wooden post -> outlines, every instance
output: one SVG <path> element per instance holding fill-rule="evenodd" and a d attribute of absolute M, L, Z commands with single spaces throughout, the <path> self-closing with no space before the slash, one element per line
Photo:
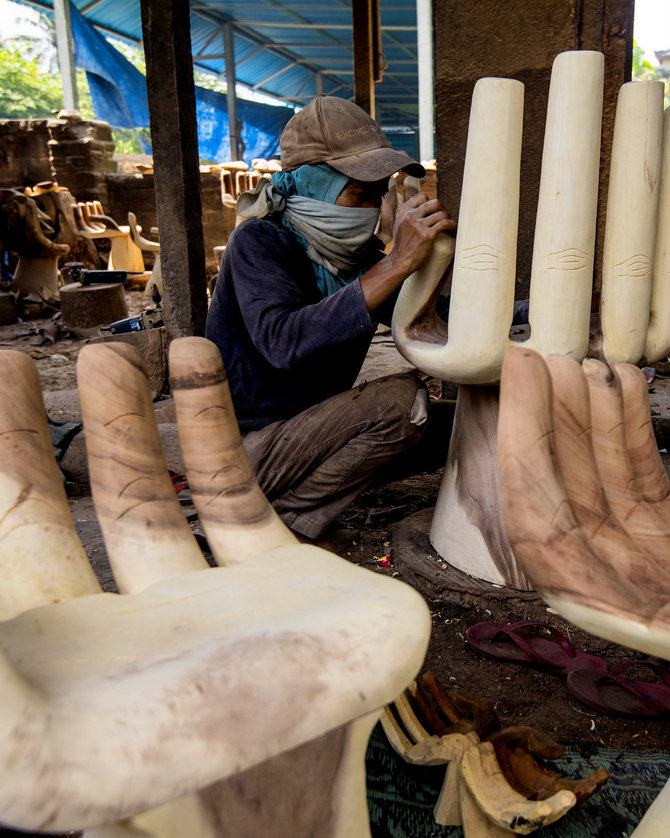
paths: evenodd
<path fill-rule="evenodd" d="M 380 60 L 380 39 L 379 10 L 378 0 L 352 0 L 353 41 L 354 55 L 354 97 L 357 104 L 375 118 L 375 104 L 374 83 L 376 79 L 381 77 Z"/>
<path fill-rule="evenodd" d="M 195 104 L 190 31 L 190 12 L 188 0 L 141 0 L 143 35 L 147 69 L 147 85 L 154 161 L 157 216 L 161 237 L 161 263 L 164 287 L 163 310 L 168 339 L 190 335 L 204 335 L 207 306 L 204 244 Z"/>

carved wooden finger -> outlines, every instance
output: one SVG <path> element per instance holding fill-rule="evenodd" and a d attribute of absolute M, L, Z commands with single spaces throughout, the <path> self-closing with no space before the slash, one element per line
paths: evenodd
<path fill-rule="evenodd" d="M 128 214 L 129 230 L 132 240 L 136 246 L 143 250 L 155 252 L 160 252 L 160 243 L 148 240 L 141 236 L 137 223 L 137 219 L 134 213 L 130 212 Z"/>
<path fill-rule="evenodd" d="M 383 708 L 380 719 L 384 732 L 389 742 L 395 751 L 402 757 L 410 750 L 415 743 L 407 736 L 405 731 L 388 705 Z"/>
<path fill-rule="evenodd" d="M 441 736 L 447 733 L 447 725 L 441 715 L 438 706 L 430 694 L 418 684 L 415 682 L 408 687 L 407 691 L 410 701 L 411 706 L 425 722 L 428 728 L 435 734 Z"/>
<path fill-rule="evenodd" d="M 91 219 L 91 215 L 96 213 L 92 202 L 82 202 L 79 204 L 85 226 L 91 230 L 99 233 L 105 231 L 105 226 L 102 224 Z"/>
<path fill-rule="evenodd" d="M 648 598 L 619 576 L 611 572 L 611 568 L 592 547 L 586 535 L 579 527 L 569 505 L 557 460 L 554 439 L 551 380 L 546 364 L 538 354 L 524 348 L 509 347 L 503 368 L 498 444 L 501 501 L 506 528 L 517 560 L 534 581 L 545 598 L 557 599 L 562 598 L 640 622 L 649 616 Z"/>
<path fill-rule="evenodd" d="M 600 768 L 587 777 L 574 780 L 564 776 L 544 761 L 559 758 L 564 752 L 564 748 L 548 736 L 532 728 L 519 726 L 508 728 L 494 734 L 489 740 L 494 747 L 497 760 L 506 779 L 515 790 L 530 800 L 540 800 L 550 798 L 556 791 L 565 790 L 573 792 L 577 799 L 577 803 L 582 803 L 602 786 L 610 776 L 608 771 Z"/>
<path fill-rule="evenodd" d="M 545 360 L 551 376 L 553 395 L 553 415 L 558 466 L 564 483 L 571 510 L 591 545 L 618 575 L 656 600 L 658 596 L 658 580 L 667 572 L 665 565 L 657 563 L 648 552 L 643 549 L 614 514 L 608 502 L 596 461 L 591 429 L 591 410 L 587 380 L 581 366 L 571 358 L 551 355 Z M 638 601 L 637 608 L 644 608 L 644 601 Z M 644 399 L 648 402 L 645 380 Z"/>
<path fill-rule="evenodd" d="M 523 99 L 523 84 L 511 79 L 487 78 L 478 80 L 473 93 L 455 254 L 448 327 L 448 343 L 436 318 L 426 316 L 426 321 L 412 334 L 412 320 L 417 311 L 412 302 L 415 284 L 419 286 L 422 300 L 427 297 L 421 286 L 430 286 L 431 292 L 439 278 L 436 263 L 427 266 L 424 274 L 418 273 L 404 282 L 394 314 L 393 334 L 398 349 L 410 362 L 428 374 L 459 383 L 483 384 L 497 381 L 513 314 Z"/>
<path fill-rule="evenodd" d="M 670 570 L 670 519 L 666 519 L 655 510 L 654 506 L 646 502 L 637 488 L 631 460 L 628 451 L 625 427 L 622 389 L 618 375 L 605 364 L 594 359 L 587 359 L 582 363 L 589 387 L 594 450 L 599 471 L 603 481 L 608 502 L 613 512 L 629 533 L 666 571 Z"/>
<path fill-rule="evenodd" d="M 416 716 L 411 706 L 407 696 L 404 692 L 395 699 L 395 706 L 402 723 L 412 739 L 417 743 L 431 738 L 431 734 L 428 733 Z"/>
<path fill-rule="evenodd" d="M 666 107 L 663 124 L 663 145 L 659 201 L 655 248 L 649 323 L 647 331 L 644 355 L 648 363 L 652 364 L 657 360 L 665 358 L 670 352 L 670 233 L 670 158 L 670 109 Z"/>
<path fill-rule="evenodd" d="M 122 593 L 136 592 L 162 578 L 184 571 L 206 568 L 206 563 L 183 515 L 164 461 L 148 383 L 139 353 L 131 346 L 119 342 L 84 346 L 79 355 L 78 376 L 93 496 L 114 575 Z"/>
<path fill-rule="evenodd" d="M 213 553 L 220 564 L 238 563 L 249 556 L 287 544 L 297 544 L 297 540 L 279 518 L 261 491 L 242 445 L 220 353 L 214 344 L 202 338 L 190 337 L 173 341 L 170 348 L 170 377 L 177 413 L 181 445 L 192 497 Z"/>
<path fill-rule="evenodd" d="M 569 354 L 581 361 L 587 351 L 595 242 L 602 114 L 604 59 L 603 53 L 584 50 L 559 53 L 553 64 L 549 93 L 531 275 L 529 314 L 531 335 L 526 345 L 542 354 Z"/>
<path fill-rule="evenodd" d="M 670 521 L 670 481 L 660 455 L 653 427 L 650 408 L 648 386 L 645 375 L 637 366 L 626 364 L 617 364 L 614 368 L 619 380 L 622 392 L 625 433 L 627 449 L 637 491 L 645 501 L 653 507 L 666 521 Z"/>
<path fill-rule="evenodd" d="M 3 580 L 0 589 L 0 620 L 6 620 L 30 608 L 82 595 L 99 592 L 100 588 L 73 526 L 66 495 L 56 462 L 41 395 L 40 383 L 34 364 L 24 353 L 7 349 L 0 354 L 0 383 L 3 395 L 0 407 L 0 564 Z"/>
<path fill-rule="evenodd" d="M 644 354 L 649 318 L 662 151 L 663 103 L 663 83 L 654 81 L 624 83 L 618 96 L 612 149 L 602 270 L 601 321 L 604 354 L 609 363 L 628 362 L 636 363 Z"/>
<path fill-rule="evenodd" d="M 494 747 L 489 741 L 470 747 L 464 754 L 461 761 L 461 776 L 477 804 L 490 820 L 502 828 L 509 829 L 518 834 L 528 834 L 559 819 L 576 804 L 576 796 L 572 791 L 560 790 L 545 800 L 531 801 L 513 789 L 505 777 L 496 758 Z"/>
<path fill-rule="evenodd" d="M 551 404 L 552 400 L 551 382 L 546 364 L 538 354 L 520 347 L 509 347 L 503 368 L 498 446 L 501 500 L 506 529 L 518 561 L 535 582 L 544 599 L 567 619 L 595 634 L 652 654 L 662 654 L 667 647 L 670 622 L 668 590 L 661 590 L 656 597 L 614 572 L 612 567 L 593 547 L 572 513 L 556 458 Z"/>

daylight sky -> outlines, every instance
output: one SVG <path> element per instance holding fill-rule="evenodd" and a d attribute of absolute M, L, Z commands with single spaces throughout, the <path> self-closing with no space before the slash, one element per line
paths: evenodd
<path fill-rule="evenodd" d="M 635 0 L 635 15 L 634 36 L 637 42 L 646 52 L 645 58 L 652 64 L 657 64 L 653 51 L 670 49 L 670 0 Z M 35 18 L 37 13 L 28 7 L 15 3 L 10 0 L 0 0 L 0 39 L 11 37 L 22 34 L 26 29 L 26 24 L 19 21 L 28 18 Z"/>

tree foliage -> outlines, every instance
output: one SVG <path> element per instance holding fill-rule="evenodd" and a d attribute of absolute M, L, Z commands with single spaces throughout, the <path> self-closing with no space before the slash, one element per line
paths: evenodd
<path fill-rule="evenodd" d="M 665 107 L 670 107 L 670 78 L 668 74 L 667 68 L 653 66 L 649 61 L 645 60 L 645 50 L 633 40 L 633 51 L 632 74 L 633 80 L 642 81 L 655 80 L 664 82 L 665 88 Z"/>
<path fill-rule="evenodd" d="M 59 78 L 40 71 L 38 57 L 27 58 L 23 52 L 17 48 L 0 44 L 0 118 L 21 119 L 51 117 L 54 111 L 63 107 L 63 99 L 62 86 Z"/>

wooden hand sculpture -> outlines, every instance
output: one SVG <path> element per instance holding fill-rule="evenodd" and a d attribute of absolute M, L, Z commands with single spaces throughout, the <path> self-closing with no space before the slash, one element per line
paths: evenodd
<path fill-rule="evenodd" d="M 0 189 L 0 247 L 18 253 L 19 258 L 14 277 L 14 287 L 24 294 L 39 293 L 45 299 L 58 296 L 59 282 L 58 262 L 61 257 L 67 255 L 70 249 L 68 245 L 53 242 L 48 236 L 54 233 L 48 214 L 42 211 L 34 199 L 17 190 L 11 189 Z"/>
<path fill-rule="evenodd" d="M 425 373 L 461 384 L 450 450 L 430 532 L 431 543 L 453 566 L 478 578 L 520 589 L 532 587 L 515 559 L 501 523 L 495 464 L 497 392 L 477 385 L 497 384 L 509 337 L 514 295 L 523 88 L 515 80 L 483 79 L 477 83 L 473 96 L 454 261 L 448 328 L 435 314 L 435 302 L 453 244 L 448 238 L 437 242 L 431 261 L 404 283 L 394 312 L 393 333 L 398 351 Z M 523 344 L 545 357 L 556 353 L 581 361 L 588 351 L 599 173 L 604 56 L 587 50 L 561 53 L 554 62 L 549 94 L 531 274 L 529 309 L 530 335 Z M 603 261 L 601 306 L 602 350 L 610 363 L 658 360 L 670 351 L 670 112 L 663 117 L 663 87 L 657 82 L 623 84 L 619 94 L 611 168 Z"/>
<path fill-rule="evenodd" d="M 107 239 L 112 243 L 107 266 L 109 270 L 123 270 L 131 272 L 144 272 L 144 263 L 141 250 L 132 240 L 128 226 L 119 225 L 112 219 L 105 215 L 102 207 L 99 202 L 81 202 L 72 206 L 78 227 L 77 231 L 80 236 L 90 239 Z"/>
<path fill-rule="evenodd" d="M 670 592 L 668 514 L 670 487 L 653 438 L 646 385 L 640 369 L 619 363 L 611 370 L 594 360 L 585 361 L 583 367 L 567 358 L 549 357 L 545 363 L 539 355 L 523 348 L 509 349 L 503 368 L 498 446 L 501 498 L 506 528 L 517 558 L 546 600 L 567 619 L 593 633 L 641 651 L 670 660 Z M 666 786 L 633 834 L 638 838 L 665 835 L 670 827 L 670 786 Z"/>
<path fill-rule="evenodd" d="M 652 654 L 664 656 L 670 624 L 670 579 L 667 570 L 647 548 L 665 537 L 660 519 L 658 538 L 650 531 L 650 518 L 645 511 L 644 527 L 637 528 L 636 510 L 645 505 L 631 499 L 622 515 L 613 504 L 628 476 L 623 470 L 628 457 L 626 435 L 620 434 L 607 450 L 590 444 L 606 436 L 618 418 L 595 398 L 589 407 L 587 376 L 579 365 L 569 359 L 550 358 L 546 364 L 536 352 L 515 346 L 508 350 L 503 369 L 498 445 L 501 504 L 507 533 L 517 559 L 547 602 L 570 620 L 593 633 Z M 646 547 L 638 535 L 646 535 Z M 586 361 L 585 368 L 598 362 Z M 556 395 L 551 383 L 556 381 Z"/>
<path fill-rule="evenodd" d="M 564 776 L 550 766 L 547 761 L 556 759 L 564 754 L 564 747 L 546 735 L 533 728 L 519 726 L 507 728 L 493 734 L 488 741 L 493 745 L 497 760 L 506 779 L 514 789 L 529 800 L 546 800 L 559 790 L 568 790 L 575 794 L 578 806 L 598 790 L 606 781 L 610 775 L 605 769 L 598 769 L 587 777 L 574 780 Z"/>
<path fill-rule="evenodd" d="M 421 598 L 407 586 L 356 567 L 316 547 L 299 544 L 275 515 L 256 484 L 241 446 L 223 370 L 216 348 L 202 338 L 184 338 L 171 344 L 171 368 L 189 483 L 214 555 L 226 567 L 208 568 L 183 517 L 162 456 L 150 393 L 139 354 L 123 343 L 84 346 L 79 361 L 79 381 L 94 499 L 120 594 L 101 593 L 75 533 L 51 450 L 38 379 L 31 361 L 20 352 L 3 351 L 0 372 L 4 396 L 0 409 L 0 567 L 3 576 L 0 633 L 3 694 L 0 745 L 0 808 L 4 824 L 21 830 L 59 832 L 111 825 L 97 834 L 139 834 L 114 823 L 189 794 L 203 827 L 182 834 L 254 836 L 369 836 L 364 787 L 364 755 L 368 734 L 381 709 L 416 675 L 427 645 L 431 619 Z"/>

